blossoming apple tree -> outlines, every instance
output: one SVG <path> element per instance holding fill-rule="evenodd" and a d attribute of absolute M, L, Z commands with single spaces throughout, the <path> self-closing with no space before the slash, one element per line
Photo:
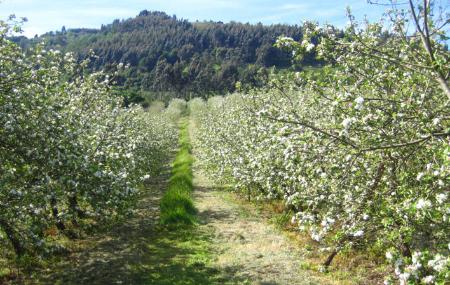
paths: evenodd
<path fill-rule="evenodd" d="M 4 248 L 10 248 L 19 256 L 49 251 L 52 237 L 48 232 L 53 228 L 73 239 L 82 228 L 80 221 L 88 219 L 100 222 L 119 216 L 127 212 L 137 196 L 139 185 L 152 174 L 156 173 L 166 158 L 167 150 L 176 139 L 176 129 L 165 114 L 149 114 L 139 107 L 122 108 L 121 99 L 111 96 L 110 84 L 113 79 L 101 72 L 89 74 L 86 70 L 89 60 L 77 63 L 72 55 L 53 50 L 45 50 L 41 45 L 26 52 L 6 38 L 19 29 L 6 22 L 0 22 L 0 245 Z"/>
<path fill-rule="evenodd" d="M 442 284 L 450 279 L 449 237 L 450 133 L 450 98 L 448 90 L 449 56 L 445 43 L 448 39 L 444 29 L 448 23 L 448 15 L 438 12 L 429 1 L 423 1 L 420 5 L 408 0 L 406 8 L 395 6 L 381 23 L 358 23 L 350 15 L 350 25 L 342 32 L 331 26 L 320 27 L 313 23 L 304 23 L 304 39 L 300 43 L 284 37 L 277 42 L 278 47 L 291 50 L 295 58 L 301 58 L 304 53 L 313 52 L 328 63 L 320 72 L 313 73 L 307 72 L 278 76 L 271 81 L 268 87 L 243 94 L 210 99 L 207 103 L 195 102 L 199 147 L 211 173 L 247 192 L 249 197 L 270 198 L 282 198 L 290 208 L 296 210 L 292 221 L 298 224 L 300 230 L 308 232 L 329 254 L 323 265 L 325 269 L 340 251 L 352 248 L 385 250 L 387 259 L 394 265 L 395 276 L 387 278 L 386 282 Z"/>

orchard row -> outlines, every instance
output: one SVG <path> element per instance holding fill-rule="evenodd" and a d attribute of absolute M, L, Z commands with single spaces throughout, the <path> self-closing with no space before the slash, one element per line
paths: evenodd
<path fill-rule="evenodd" d="M 360 26 L 353 21 L 342 34 L 331 27 L 321 28 L 311 23 L 305 23 L 305 39 L 301 44 L 288 38 L 279 38 L 278 47 L 290 49 L 297 58 L 305 53 L 314 52 L 331 64 L 318 72 L 305 72 L 275 77 L 267 88 L 221 97 L 214 97 L 205 102 L 199 99 L 191 100 L 189 107 L 198 124 L 197 138 L 204 162 L 213 177 L 231 183 L 254 199 L 284 199 L 286 206 L 296 212 L 291 221 L 298 225 L 298 229 L 306 232 L 330 254 L 323 264 L 325 269 L 340 251 L 356 248 L 385 253 L 395 272 L 386 282 L 440 284 L 450 281 L 449 235 L 450 223 L 450 111 L 448 85 L 442 78 L 448 77 L 449 55 L 442 43 L 445 36 L 433 23 L 425 21 L 428 37 L 422 24 L 425 8 L 419 18 L 419 29 L 415 33 L 407 32 L 408 19 L 404 12 L 392 10 L 387 22 Z"/>
<path fill-rule="evenodd" d="M 49 255 L 60 248 L 57 241 L 58 236 L 77 237 L 87 225 L 101 224 L 126 215 L 138 196 L 140 186 L 153 175 L 157 174 L 177 140 L 177 128 L 172 119 L 177 116 L 176 108 L 164 110 L 160 108 L 148 112 L 137 106 L 123 109 L 121 99 L 111 95 L 110 83 L 113 79 L 101 72 L 89 74 L 86 70 L 89 60 L 78 63 L 71 54 L 63 54 L 54 50 L 45 50 L 40 46 L 26 52 L 6 39 L 11 32 L 11 25 L 0 21 L 0 248 L 9 249 L 9 256 Z"/>

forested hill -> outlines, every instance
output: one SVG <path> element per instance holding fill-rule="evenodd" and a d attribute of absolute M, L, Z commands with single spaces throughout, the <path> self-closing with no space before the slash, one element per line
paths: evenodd
<path fill-rule="evenodd" d="M 202 95 L 206 93 L 225 93 L 234 90 L 236 82 L 256 84 L 256 77 L 269 67 L 286 68 L 290 66 L 290 54 L 272 47 L 278 36 L 288 36 L 298 40 L 302 37 L 300 26 L 251 24 L 212 22 L 191 22 L 160 12 L 151 12 L 144 10 L 137 17 L 124 20 L 115 20 L 112 24 L 104 25 L 99 29 L 62 29 L 56 32 L 51 32 L 30 40 L 23 37 L 15 38 L 23 47 L 44 40 L 49 47 L 76 52 L 82 59 L 91 48 L 98 56 L 92 67 L 96 69 L 109 68 L 120 62 L 129 63 L 132 67 L 120 78 L 119 83 L 128 92 L 132 89 L 130 96 L 136 100 L 136 95 L 153 98 L 162 96 L 171 97 L 175 96 L 184 97 Z M 306 58 L 304 64 L 310 65 L 315 63 L 313 58 Z"/>

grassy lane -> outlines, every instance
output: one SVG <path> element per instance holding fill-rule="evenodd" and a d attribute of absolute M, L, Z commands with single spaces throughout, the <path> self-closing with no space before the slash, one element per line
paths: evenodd
<path fill-rule="evenodd" d="M 180 148 L 176 157 L 173 163 L 172 174 L 169 183 L 168 191 L 164 195 L 161 201 L 161 223 L 164 225 L 178 224 L 180 223 L 188 225 L 194 224 L 195 220 L 196 209 L 194 207 L 191 195 L 193 188 L 193 180 L 192 167 L 193 159 L 191 153 L 191 146 L 189 142 L 188 124 L 187 120 L 182 120 L 180 124 L 180 137 L 179 142 Z"/>
<path fill-rule="evenodd" d="M 149 247 L 151 254 L 147 263 L 147 274 L 141 283 L 166 285 L 177 284 L 183 285 L 230 284 L 239 284 L 212 266 L 213 259 L 212 248 L 212 231 L 198 226 L 197 211 L 192 200 L 193 184 L 193 174 L 192 170 L 193 160 L 188 128 L 188 119 L 183 119 L 180 123 L 180 130 L 179 149 L 172 166 L 172 171 L 167 190 L 161 200 L 160 205 L 161 226 L 155 233 L 154 242 Z"/>

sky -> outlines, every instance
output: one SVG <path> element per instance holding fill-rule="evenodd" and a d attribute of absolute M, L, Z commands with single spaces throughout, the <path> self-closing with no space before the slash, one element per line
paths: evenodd
<path fill-rule="evenodd" d="M 136 16 L 139 12 L 145 9 L 152 11 L 162 11 L 168 14 L 193 21 L 198 20 L 209 20 L 227 22 L 232 21 L 269 24 L 283 23 L 292 24 L 300 24 L 305 20 L 313 20 L 342 27 L 347 23 L 346 10 L 348 5 L 357 19 L 362 19 L 366 16 L 373 21 L 380 18 L 385 8 L 368 4 L 366 0 L 119 0 L 27 0 L 0 0 L 0 19 L 6 19 L 9 15 L 14 14 L 19 17 L 27 17 L 28 21 L 24 26 L 24 35 L 30 37 L 50 31 L 60 30 L 62 26 L 69 28 L 98 28 L 103 24 L 109 24 L 115 19 L 125 19 Z"/>

